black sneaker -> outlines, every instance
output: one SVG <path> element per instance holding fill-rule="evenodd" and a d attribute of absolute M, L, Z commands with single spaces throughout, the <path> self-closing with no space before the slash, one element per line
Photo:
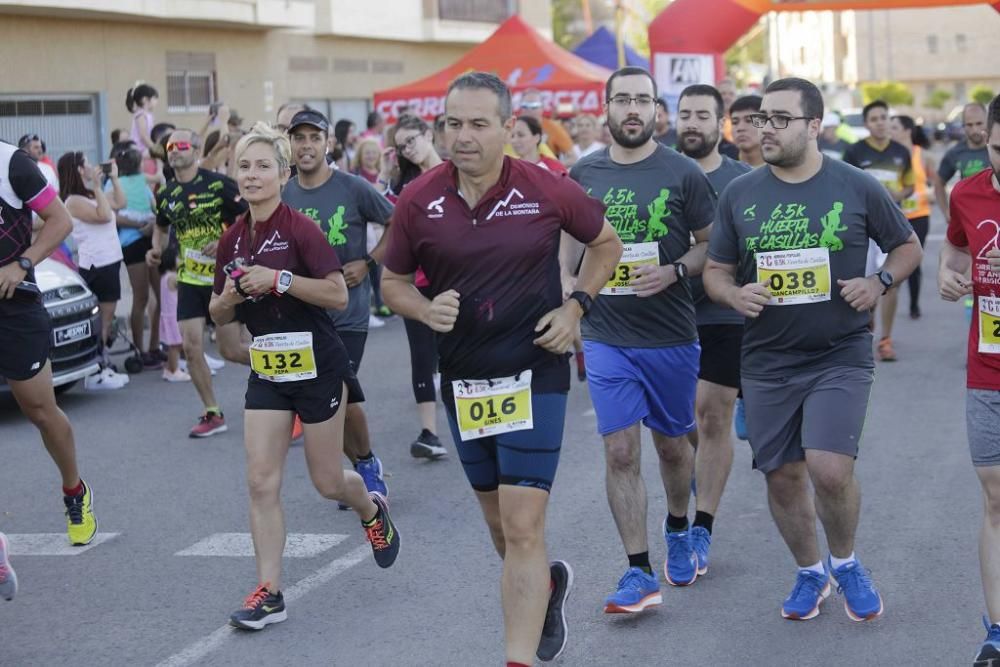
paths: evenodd
<path fill-rule="evenodd" d="M 162 368 L 164 363 L 158 354 L 146 352 L 142 352 L 140 356 L 143 367 L 146 370 L 158 370 Z"/>
<path fill-rule="evenodd" d="M 368 540 L 371 544 L 375 560 L 380 568 L 388 568 L 394 563 L 398 554 L 400 545 L 400 537 L 388 513 L 388 506 L 383 496 L 373 492 L 368 495 L 376 505 L 378 510 L 371 525 L 362 524 Z"/>
<path fill-rule="evenodd" d="M 567 562 L 557 560 L 550 563 L 551 582 L 552 588 L 540 641 L 536 654 L 539 660 L 547 662 L 556 659 L 564 650 L 567 639 L 567 629 L 564 611 L 564 604 L 568 596 L 573 583 L 573 571 Z"/>
<path fill-rule="evenodd" d="M 247 597 L 242 608 L 230 616 L 230 625 L 241 629 L 258 631 L 270 624 L 281 622 L 287 620 L 287 614 L 282 593 L 273 594 L 269 591 L 266 583 L 261 585 Z"/>
<path fill-rule="evenodd" d="M 423 429 L 417 439 L 411 444 L 410 453 L 413 458 L 421 458 L 436 459 L 446 455 L 448 453 L 437 436 L 427 429 Z"/>

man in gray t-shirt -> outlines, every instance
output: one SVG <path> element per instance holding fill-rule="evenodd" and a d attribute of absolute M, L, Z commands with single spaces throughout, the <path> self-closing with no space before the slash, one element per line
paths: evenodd
<path fill-rule="evenodd" d="M 963 108 L 962 115 L 963 130 L 966 138 L 950 148 L 942 158 L 937 170 L 937 177 L 934 181 L 935 197 L 946 221 L 950 220 L 949 198 L 946 187 L 949 181 L 957 174 L 960 181 L 989 168 L 990 164 L 987 147 L 987 112 L 985 107 L 978 103 L 969 103 Z"/>
<path fill-rule="evenodd" d="M 847 613 L 854 620 L 876 619 L 883 611 L 882 597 L 854 553 L 861 496 L 854 469 L 873 379 L 872 337 L 868 330 L 869 312 L 884 292 L 907 277 L 922 259 L 919 240 L 887 191 L 871 175 L 821 154 L 816 143 L 824 108 L 819 88 L 800 78 L 775 80 L 766 90 L 759 113 L 751 119 L 760 132 L 763 155 L 768 165 L 735 180 L 721 195 L 704 278 L 708 296 L 737 310 L 748 318 L 743 340 L 742 383 L 749 439 L 757 469 L 765 472 L 772 515 L 798 566 L 796 583 L 781 609 L 782 617 L 803 620 L 815 617 L 832 584 L 844 593 Z M 865 276 L 869 237 L 889 255 L 878 274 Z M 815 526 L 817 509 L 831 550 L 825 563 L 821 560 Z M 809 494 L 810 478 L 816 499 Z"/>

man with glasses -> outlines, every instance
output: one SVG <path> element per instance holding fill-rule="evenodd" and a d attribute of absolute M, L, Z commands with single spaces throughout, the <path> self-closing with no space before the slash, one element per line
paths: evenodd
<path fill-rule="evenodd" d="M 249 208 L 240 196 L 235 182 L 226 176 L 200 168 L 200 137 L 193 130 L 175 129 L 166 143 L 167 160 L 175 175 L 158 191 L 156 205 L 157 223 L 152 240 L 153 248 L 147 252 L 147 263 L 159 265 L 172 226 L 178 242 L 177 261 L 178 275 L 177 313 L 188 371 L 204 407 L 204 412 L 188 435 L 193 438 L 205 438 L 228 430 L 223 414 L 214 392 L 211 377 L 212 372 L 205 359 L 203 342 L 215 273 L 215 256 L 218 243 L 225 228 Z M 219 349 L 225 359 L 246 365 L 250 362 L 247 346 L 241 341 L 241 323 L 235 322 L 216 328 Z"/>
<path fill-rule="evenodd" d="M 605 451 L 608 501 L 626 553 L 628 567 L 605 604 L 605 613 L 634 613 L 662 602 L 658 577 L 651 566 L 647 536 L 647 495 L 640 469 L 641 423 L 651 430 L 667 500 L 667 513 L 662 525 L 667 551 L 664 573 L 669 584 L 681 587 L 695 582 L 699 569 L 687 517 L 695 459 L 686 435 L 695 428 L 694 406 L 700 351 L 689 278 L 702 272 L 716 200 L 710 183 L 696 163 L 654 140 L 656 83 L 643 68 L 625 67 L 614 72 L 606 84 L 606 110 L 612 145 L 577 162 L 570 176 L 607 207 L 606 216 L 625 246 L 622 258 L 582 326 L 588 383 Z"/>
<path fill-rule="evenodd" d="M 765 166 L 734 181 L 721 195 L 704 280 L 710 298 L 736 310 L 747 318 L 742 347 L 742 386 L 755 467 L 765 474 L 772 516 L 798 567 L 795 585 L 780 609 L 784 619 L 805 620 L 817 616 L 820 602 L 831 593 L 831 577 L 844 595 L 847 614 L 854 621 L 874 619 L 883 613 L 883 600 L 854 552 L 861 497 L 853 468 L 867 411 L 874 367 L 867 313 L 886 290 L 906 278 L 921 261 L 921 247 L 906 218 L 885 189 L 872 176 L 821 155 L 817 143 L 824 111 L 820 89 L 806 80 L 788 77 L 769 84 L 753 122 L 760 130 Z M 889 254 L 882 273 L 864 275 L 870 235 Z M 818 515 L 824 528 L 831 556 L 821 561 L 815 522 Z"/>
<path fill-rule="evenodd" d="M 535 89 L 528 89 L 522 94 L 520 106 L 520 114 L 532 117 L 540 122 L 545 138 L 544 149 L 540 148 L 544 156 L 560 159 L 571 154 L 573 150 L 573 140 L 559 122 L 555 121 L 544 116 L 544 105 L 541 92 Z M 551 151 L 552 155 L 546 155 L 545 150 Z"/>

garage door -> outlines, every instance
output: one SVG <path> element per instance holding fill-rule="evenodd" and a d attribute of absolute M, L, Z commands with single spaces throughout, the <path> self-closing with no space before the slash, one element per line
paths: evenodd
<path fill-rule="evenodd" d="M 45 142 L 48 154 L 55 163 L 64 152 L 83 151 L 92 163 L 100 162 L 102 150 L 97 96 L 76 94 L 14 95 L 0 95 L 0 139 L 15 144 L 22 135 L 36 134 Z"/>

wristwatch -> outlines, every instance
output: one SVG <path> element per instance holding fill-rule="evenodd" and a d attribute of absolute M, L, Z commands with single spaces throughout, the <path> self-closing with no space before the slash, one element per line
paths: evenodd
<path fill-rule="evenodd" d="M 574 291 L 569 296 L 569 298 L 578 302 L 584 315 L 588 314 L 593 304 L 593 298 L 587 293 L 583 291 Z"/>
<path fill-rule="evenodd" d="M 369 255 L 365 256 L 366 265 L 370 271 L 374 270 L 378 267 L 376 260 Z"/>
<path fill-rule="evenodd" d="M 894 279 L 891 273 L 884 270 L 880 270 L 875 274 L 883 286 L 883 295 L 887 293 L 889 289 L 893 288 L 894 283 Z"/>
<path fill-rule="evenodd" d="M 292 285 L 293 275 L 289 270 L 283 270 L 279 272 L 275 288 L 275 291 L 280 295 L 285 293 Z"/>
<path fill-rule="evenodd" d="M 22 256 L 17 258 L 17 262 L 20 268 L 26 272 L 31 271 L 34 265 L 32 261 L 26 257 Z"/>
<path fill-rule="evenodd" d="M 672 264 L 675 269 L 676 274 L 678 281 L 688 278 L 688 270 L 685 264 L 679 261 Z"/>

